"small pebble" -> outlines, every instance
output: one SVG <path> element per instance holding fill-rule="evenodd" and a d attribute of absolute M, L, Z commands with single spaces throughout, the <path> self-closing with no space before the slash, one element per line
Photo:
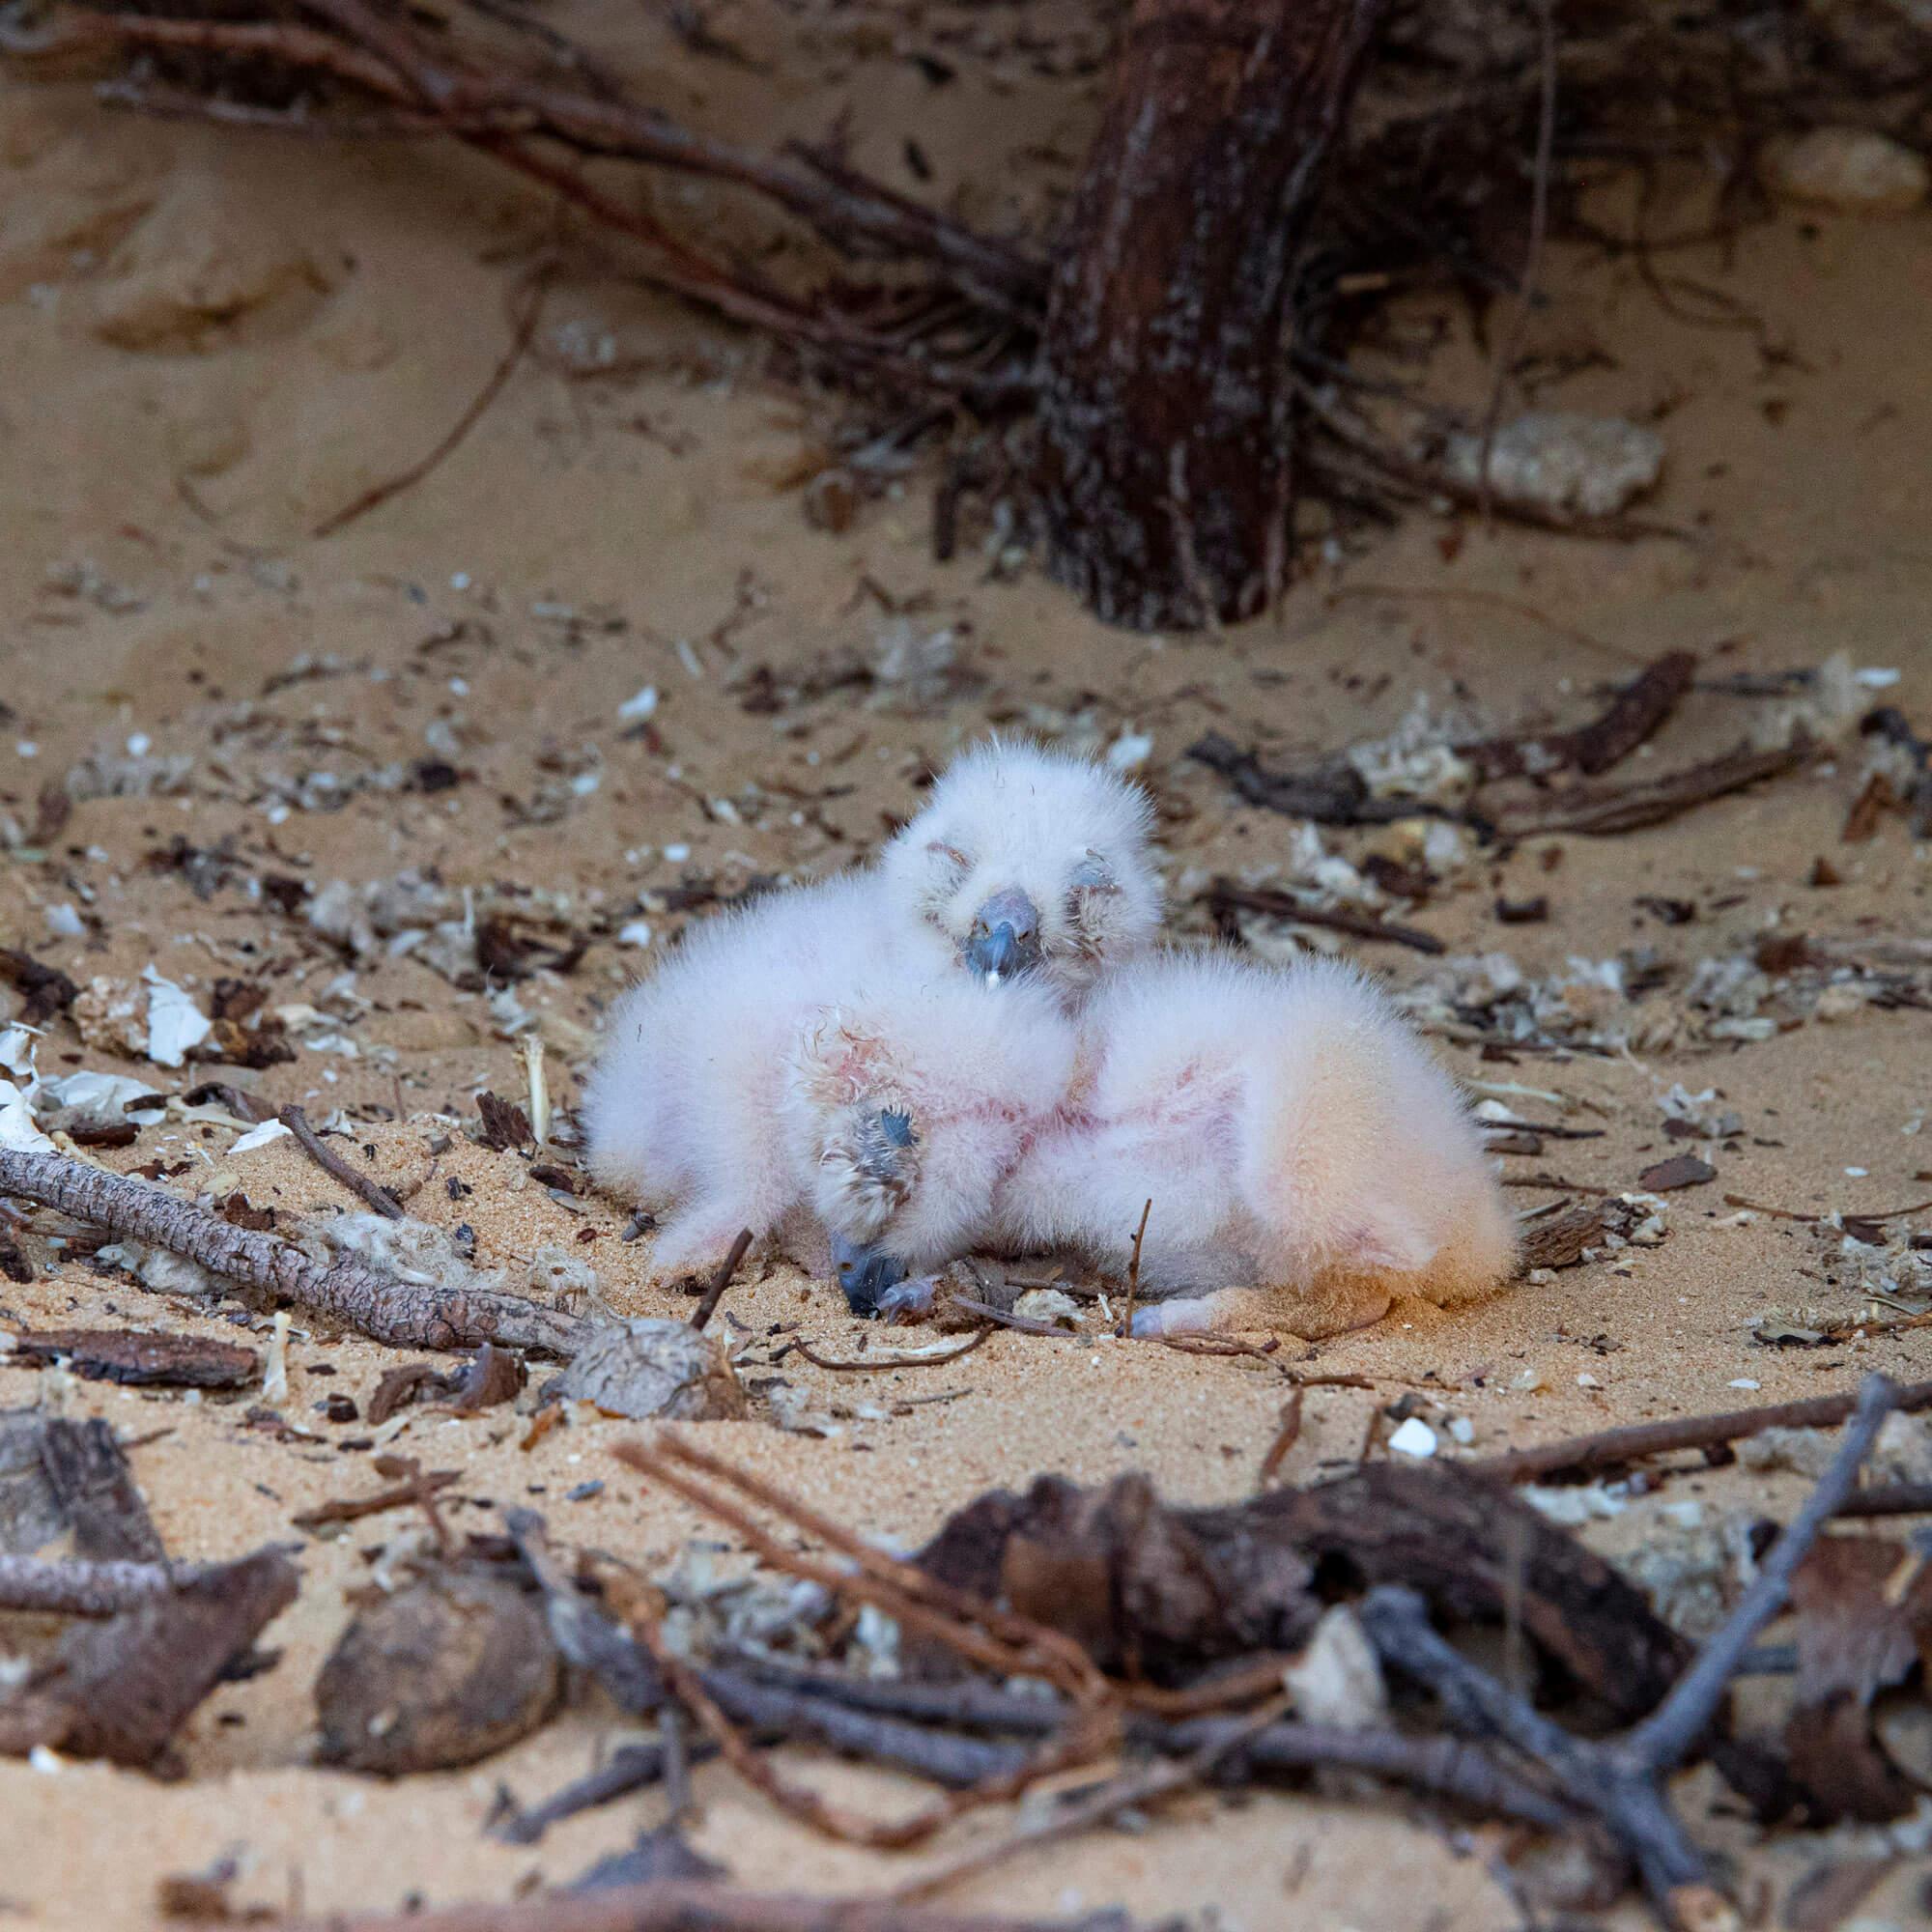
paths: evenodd
<path fill-rule="evenodd" d="M 1437 1451 L 1438 1439 L 1435 1431 L 1418 1417 L 1409 1417 L 1389 1436 L 1388 1445 L 1392 1452 L 1419 1460 L 1434 1457 Z"/>

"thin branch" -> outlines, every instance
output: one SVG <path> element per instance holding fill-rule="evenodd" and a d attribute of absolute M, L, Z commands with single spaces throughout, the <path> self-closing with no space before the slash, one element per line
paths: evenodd
<path fill-rule="evenodd" d="M 709 1881 L 655 1881 L 582 1892 L 543 1892 L 507 1904 L 473 1904 L 396 1915 L 337 1915 L 327 1919 L 278 1921 L 270 1932 L 1101 1932 L 1103 1921 L 1090 1917 L 1077 1920 L 1024 1919 L 925 1911 L 894 1900 L 748 1892 Z M 1129 1932 L 1115 1918 L 1106 1932 Z"/>
<path fill-rule="evenodd" d="M 77 1559 L 43 1559 L 0 1552 L 0 1610 L 103 1617 L 172 1595 L 182 1588 L 214 1575 L 227 1566 L 207 1564 Z"/>
<path fill-rule="evenodd" d="M 0 1150 L 0 1193 L 37 1202 L 111 1232 L 170 1250 L 217 1274 L 393 1347 L 468 1351 L 489 1343 L 567 1357 L 578 1352 L 588 1331 L 583 1321 L 483 1285 L 450 1288 L 406 1283 L 346 1259 L 327 1267 L 276 1237 L 242 1230 L 161 1189 L 63 1155 Z"/>
<path fill-rule="evenodd" d="M 1123 1336 L 1131 1336 L 1138 1294 L 1144 1238 L 1151 1208 L 1151 1196 L 1145 1201 L 1132 1245 L 1124 1308 L 1120 1332 Z"/>
<path fill-rule="evenodd" d="M 725 1258 L 719 1267 L 691 1318 L 689 1325 L 695 1330 L 702 1332 L 727 1290 L 754 1237 L 752 1230 L 747 1228 L 740 1231 Z"/>
<path fill-rule="evenodd" d="M 1655 1455 L 1717 1447 L 1774 1428 L 1826 1429 L 1838 1427 L 1850 1419 L 1858 1407 L 1859 1394 L 1849 1392 L 1774 1405 L 1622 1427 L 1469 1462 L 1465 1466 L 1472 1472 L 1509 1483 L 1532 1482 L 1550 1475 L 1610 1466 Z M 1899 1386 L 1894 1392 L 1892 1406 L 1900 1413 L 1915 1413 L 1932 1407 L 1932 1380 Z"/>
<path fill-rule="evenodd" d="M 511 340 L 494 370 L 447 433 L 428 453 L 397 474 L 367 489 L 316 525 L 309 533 L 317 540 L 327 538 L 422 481 L 455 451 L 500 394 L 528 349 L 540 321 L 551 273 L 548 265 L 526 277 L 514 307 Z M 285 1109 L 282 1119 L 301 1138 L 288 1118 L 290 1113 L 300 1114 L 299 1108 Z M 320 1148 L 303 1141 L 313 1155 Z"/>
<path fill-rule="evenodd" d="M 382 1216 L 397 1221 L 406 1218 L 404 1208 L 391 1192 L 370 1177 L 356 1171 L 324 1142 L 300 1106 L 292 1104 L 283 1108 L 277 1118 L 314 1163 Z"/>

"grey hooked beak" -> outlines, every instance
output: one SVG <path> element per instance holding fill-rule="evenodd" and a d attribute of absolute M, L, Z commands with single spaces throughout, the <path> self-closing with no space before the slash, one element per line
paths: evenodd
<path fill-rule="evenodd" d="M 856 1244 L 838 1235 L 831 1236 L 831 1248 L 838 1277 L 852 1314 L 869 1318 L 879 1313 L 882 1297 L 905 1278 L 905 1266 L 895 1258 L 876 1248 Z"/>
<path fill-rule="evenodd" d="M 1021 973 L 1038 964 L 1041 956 L 1037 911 L 1030 898 L 1020 890 L 1009 888 L 994 895 L 980 908 L 962 954 L 968 968 L 995 980 Z"/>

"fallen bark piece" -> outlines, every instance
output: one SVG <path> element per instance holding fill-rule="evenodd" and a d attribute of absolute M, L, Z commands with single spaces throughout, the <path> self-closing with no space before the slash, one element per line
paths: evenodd
<path fill-rule="evenodd" d="M 299 1578 L 294 1564 L 279 1551 L 266 1550 L 201 1575 L 171 1595 L 100 1623 L 74 1625 L 50 1658 L 0 1710 L 0 1752 L 19 1756 L 43 1747 L 72 1756 L 148 1768 L 159 1760 L 178 1729 L 230 1669 L 247 1655 L 263 1629 L 296 1599 Z"/>
<path fill-rule="evenodd" d="M 1648 1192 L 1662 1193 L 1708 1183 L 1717 1178 L 1717 1170 L 1712 1164 L 1693 1154 L 1680 1154 L 1657 1163 L 1643 1170 L 1638 1177 L 1638 1186 Z"/>
<path fill-rule="evenodd" d="M 465 1414 L 515 1400 L 528 1379 L 521 1359 L 487 1343 L 468 1364 L 446 1372 L 427 1363 L 412 1363 L 384 1374 L 368 1406 L 367 1422 L 376 1427 L 411 1404 L 434 1404 Z"/>
<path fill-rule="evenodd" d="M 1579 1264 L 1590 1250 L 1601 1245 L 1607 1228 L 1608 1208 L 1605 1201 L 1587 1202 L 1528 1225 L 1523 1231 L 1518 1255 L 1521 1270 L 1563 1268 Z"/>
<path fill-rule="evenodd" d="M 745 1419 L 750 1413 L 748 1400 L 726 1357 L 715 1343 L 688 1322 L 639 1318 L 596 1329 L 566 1368 L 550 1381 L 543 1393 L 545 1402 L 582 1400 L 608 1413 L 631 1418 L 695 1421 Z"/>
<path fill-rule="evenodd" d="M 1918 1804 L 1918 1786 L 1889 1755 L 1874 1722 L 1873 1702 L 1879 1692 L 1899 1684 L 1932 1646 L 1932 1571 L 1903 1544 L 1878 1538 L 1835 1537 L 1819 1541 L 1793 1577 L 1790 1595 L 1797 1625 L 1798 1678 L 1796 1702 L 1783 1731 L 1788 1771 L 1802 1788 L 1809 1823 L 1829 1825 L 1848 1820 L 1881 1824 L 1903 1816 Z"/>
<path fill-rule="evenodd" d="M 85 1379 L 103 1380 L 133 1386 L 170 1386 L 222 1389 L 246 1387 L 260 1377 L 262 1363 L 257 1351 L 220 1340 L 156 1331 L 84 1329 L 23 1331 L 13 1338 L 12 1360 L 43 1365 L 65 1359 L 71 1372 Z"/>
<path fill-rule="evenodd" d="M 74 1552 L 84 1559 L 158 1562 L 166 1555 L 112 1427 L 99 1418 L 79 1422 L 31 1409 L 0 1412 L 0 1548 L 29 1554 L 63 1533 L 71 1533 Z"/>
<path fill-rule="evenodd" d="M 1161 1682 L 1174 1681 L 1221 1659 L 1295 1650 L 1314 1629 L 1321 1607 L 1312 1589 L 1313 1568 L 1288 1536 L 1251 1535 L 1240 1508 L 1209 1519 L 1163 1506 L 1145 1475 L 1129 1474 L 1101 1489 L 1086 1490 L 1055 1475 L 1038 1478 L 1025 1493 L 990 1491 L 954 1515 L 918 1555 L 917 1564 L 929 1577 L 1071 1636 L 1105 1670 L 1134 1668 Z"/>
<path fill-rule="evenodd" d="M 1516 1621 L 1543 1657 L 1618 1717 L 1629 1721 L 1654 1707 L 1682 1671 L 1690 1652 L 1683 1638 L 1655 1615 L 1642 1592 L 1583 1544 L 1500 1486 L 1438 1461 L 1424 1467 L 1383 1463 L 1305 1490 L 1277 1490 L 1242 1505 L 1189 1513 L 1189 1521 L 1209 1538 L 1245 1517 L 1246 1535 L 1285 1535 L 1321 1575 L 1347 1575 L 1355 1586 L 1404 1585 L 1421 1592 L 1437 1617 L 1493 1625 Z"/>
<path fill-rule="evenodd" d="M 356 1614 L 322 1670 L 316 1686 L 323 1761 L 384 1777 L 468 1765 L 506 1747 L 546 1722 L 561 1692 L 561 1659 L 548 1628 L 542 1601 L 504 1577 L 442 1567 Z"/>
<path fill-rule="evenodd" d="M 444 1350 L 474 1350 L 488 1343 L 560 1356 L 573 1355 L 589 1331 L 579 1319 L 496 1289 L 431 1287 L 388 1277 L 348 1260 L 325 1267 L 287 1243 L 233 1225 L 158 1188 L 60 1155 L 0 1150 L 0 1193 L 39 1202 L 87 1222 L 181 1254 L 211 1272 L 293 1304 L 390 1346 Z"/>
<path fill-rule="evenodd" d="M 1181 1681 L 1225 1659 L 1298 1650 L 1312 1635 L 1326 1601 L 1384 1583 L 1417 1588 L 1439 1615 L 1496 1626 L 1515 1618 L 1545 1660 L 1620 1719 L 1651 1709 L 1683 1667 L 1689 1649 L 1615 1569 L 1502 1488 L 1443 1464 L 1414 1468 L 1389 1463 L 1304 1491 L 1278 1490 L 1220 1509 L 1167 1509 L 1139 1475 L 1089 1492 L 1053 1476 L 1039 1479 L 1024 1495 L 993 1491 L 958 1512 L 918 1556 L 921 1568 L 946 1585 L 995 1602 L 1074 1638 L 1105 1669 L 1131 1667 L 1158 1682 Z"/>

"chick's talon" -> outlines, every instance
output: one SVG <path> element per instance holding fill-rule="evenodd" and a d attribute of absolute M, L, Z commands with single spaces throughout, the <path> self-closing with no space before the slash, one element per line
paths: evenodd
<path fill-rule="evenodd" d="M 902 1281 L 888 1290 L 878 1297 L 877 1314 L 884 1321 L 912 1321 L 930 1316 L 935 1302 L 938 1281 L 937 1275 L 926 1275 Z"/>

